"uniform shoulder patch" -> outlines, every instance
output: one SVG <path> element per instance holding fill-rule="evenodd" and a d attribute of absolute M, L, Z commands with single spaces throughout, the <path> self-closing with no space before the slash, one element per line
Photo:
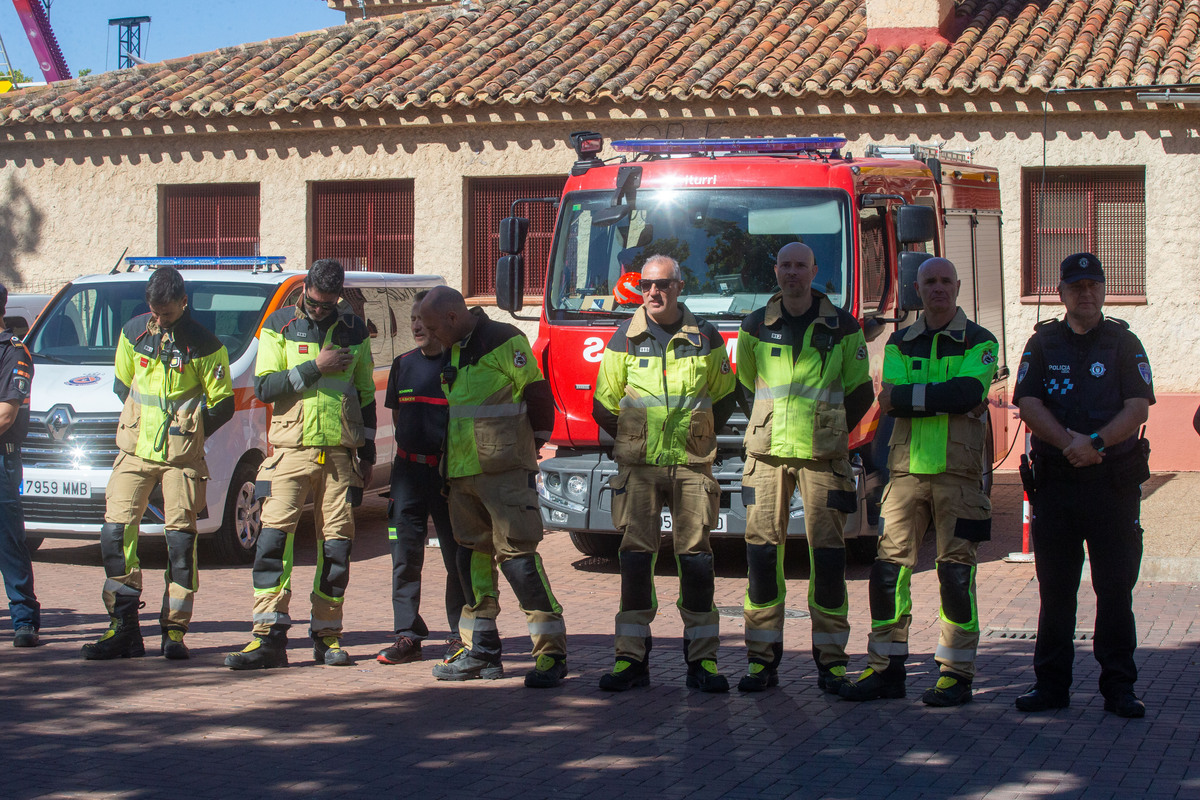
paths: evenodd
<path fill-rule="evenodd" d="M 1026 376 L 1029 370 L 1029 364 L 1027 361 L 1023 361 L 1020 366 L 1018 371 L 1017 378 L 1018 383 L 1022 382 Z"/>
<path fill-rule="evenodd" d="M 981 360 L 984 365 L 990 365 L 996 362 L 997 358 L 996 352 L 989 348 L 982 354 Z"/>
<path fill-rule="evenodd" d="M 1138 370 L 1145 383 L 1148 385 L 1152 385 L 1152 375 L 1150 365 L 1146 362 L 1140 362 L 1138 365 Z"/>
<path fill-rule="evenodd" d="M 856 360 L 866 360 L 868 356 L 868 352 L 865 345 L 860 345 L 856 352 Z"/>
<path fill-rule="evenodd" d="M 225 373 L 224 364 L 217 364 L 213 372 L 215 380 L 219 381 L 224 379 Z"/>
<path fill-rule="evenodd" d="M 513 363 L 518 369 L 526 367 L 527 359 L 524 353 L 520 350 L 515 350 L 513 357 Z"/>
<path fill-rule="evenodd" d="M 722 360 L 720 370 L 722 374 L 728 374 L 731 370 L 730 362 L 726 359 Z"/>

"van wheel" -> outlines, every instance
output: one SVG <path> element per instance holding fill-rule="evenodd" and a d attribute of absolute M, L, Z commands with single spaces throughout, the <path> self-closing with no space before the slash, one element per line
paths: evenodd
<path fill-rule="evenodd" d="M 617 557 L 621 541 L 621 535 L 617 533 L 597 533 L 578 531 L 570 531 L 570 538 L 578 551 L 585 555 L 607 558 L 613 558 Z"/>
<path fill-rule="evenodd" d="M 227 495 L 221 528 L 215 534 L 212 543 L 213 553 L 220 562 L 230 564 L 247 564 L 253 562 L 257 539 L 261 531 L 262 500 L 256 500 L 254 487 L 259 459 L 241 462 L 234 472 Z"/>

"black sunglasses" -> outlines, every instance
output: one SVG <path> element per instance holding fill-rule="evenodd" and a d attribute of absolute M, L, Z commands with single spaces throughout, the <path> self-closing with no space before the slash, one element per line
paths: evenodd
<path fill-rule="evenodd" d="M 305 292 L 304 297 L 305 305 L 316 310 L 335 311 L 339 301 L 326 302 L 318 301 L 314 299 Z"/>
<path fill-rule="evenodd" d="M 645 279 L 639 280 L 638 285 L 639 290 L 643 293 L 650 291 L 651 287 L 656 287 L 659 291 L 666 292 L 677 281 L 672 278 L 670 279 Z"/>

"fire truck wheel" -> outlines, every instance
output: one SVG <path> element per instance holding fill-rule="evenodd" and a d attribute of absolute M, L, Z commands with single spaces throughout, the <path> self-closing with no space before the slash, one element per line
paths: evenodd
<path fill-rule="evenodd" d="M 618 533 L 599 533 L 576 531 L 571 531 L 570 535 L 572 542 L 579 552 L 585 555 L 607 558 L 617 558 L 621 537 Z"/>
<path fill-rule="evenodd" d="M 220 563 L 237 564 L 248 564 L 254 561 L 256 543 L 261 529 L 261 500 L 255 500 L 255 481 L 259 459 L 245 459 L 235 469 L 226 498 L 222 525 L 212 538 L 212 551 Z"/>

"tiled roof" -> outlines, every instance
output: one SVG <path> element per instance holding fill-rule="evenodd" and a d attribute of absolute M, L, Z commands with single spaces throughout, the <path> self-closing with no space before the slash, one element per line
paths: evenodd
<path fill-rule="evenodd" d="M 483 5 L 460 5 L 395 15 L 134 68 L 0 96 L 0 125 L 193 117 L 245 116 L 367 109 L 471 108 L 493 104 L 528 105 L 730 100 L 844 95 L 981 94 L 1000 91 L 1037 92 L 1052 88 L 1200 84 L 1200 0 L 965 0 L 957 6 L 954 38 L 929 44 L 880 44 L 868 37 L 862 0 L 489 0 Z"/>

